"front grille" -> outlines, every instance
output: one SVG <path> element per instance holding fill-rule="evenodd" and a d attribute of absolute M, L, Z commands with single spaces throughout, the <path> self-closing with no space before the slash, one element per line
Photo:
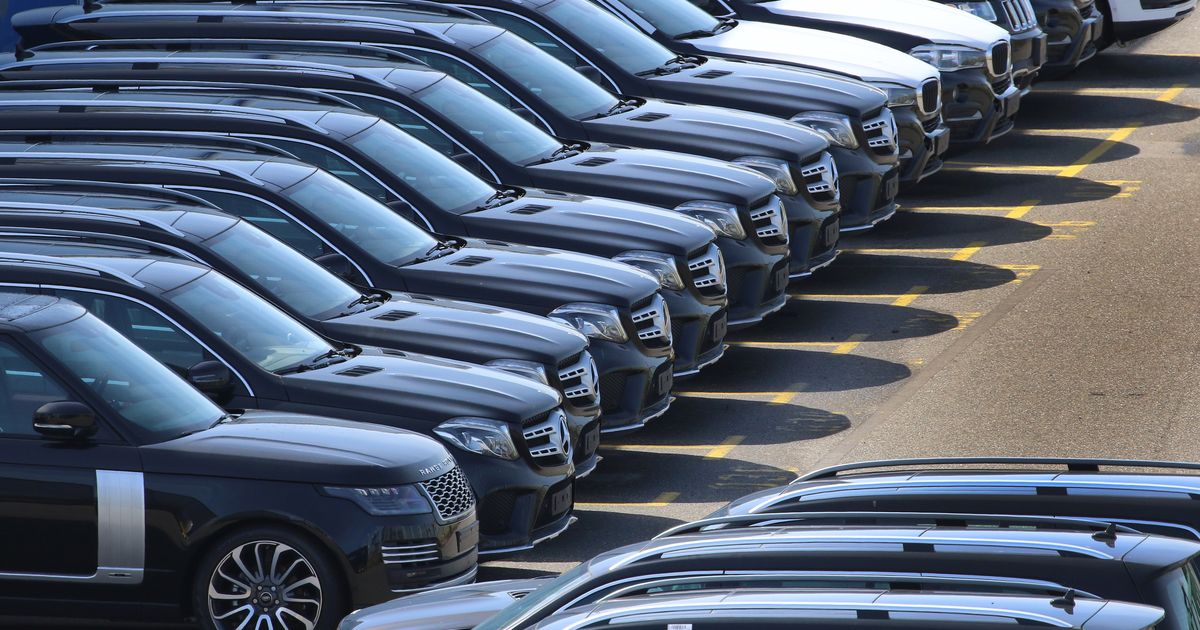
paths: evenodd
<path fill-rule="evenodd" d="M 932 78 L 925 81 L 921 86 L 919 102 L 921 113 L 927 115 L 938 111 L 940 107 L 941 88 L 939 78 Z"/>
<path fill-rule="evenodd" d="M 818 202 L 832 203 L 838 200 L 839 196 L 837 168 L 832 157 L 828 152 L 823 152 L 819 157 L 803 166 L 801 173 L 803 184 L 811 197 Z"/>
<path fill-rule="evenodd" d="M 452 521 L 473 508 L 475 504 L 474 494 L 465 476 L 459 467 L 455 467 L 450 471 L 438 477 L 419 483 L 434 504 L 439 517 L 444 521 Z"/>
<path fill-rule="evenodd" d="M 595 404 L 598 396 L 597 369 L 591 354 L 585 351 L 571 360 L 559 366 L 558 375 L 560 385 L 563 396 L 574 405 L 581 407 L 588 407 Z"/>
<path fill-rule="evenodd" d="M 876 154 L 885 156 L 894 154 L 897 150 L 896 127 L 895 119 L 890 109 L 884 108 L 879 115 L 863 122 L 862 129 L 868 145 Z"/>
<path fill-rule="evenodd" d="M 666 305 L 662 297 L 656 294 L 647 306 L 632 311 L 632 318 L 635 328 L 636 335 L 646 347 L 666 347 L 671 345 L 671 338 L 669 326 L 669 313 Z"/>
<path fill-rule="evenodd" d="M 1012 84 L 1011 76 L 1004 76 L 997 80 L 992 82 L 991 86 L 994 92 L 997 96 L 1004 94 Z"/>
<path fill-rule="evenodd" d="M 603 414 L 610 414 L 619 410 L 622 406 L 628 374 L 623 372 L 604 374 L 600 379 L 600 391 L 601 409 Z"/>
<path fill-rule="evenodd" d="M 488 494 L 484 499 L 478 514 L 479 525 L 481 534 L 490 535 L 504 534 L 510 530 L 513 513 L 516 508 L 520 495 L 518 491 L 512 490 L 504 490 Z"/>
<path fill-rule="evenodd" d="M 384 565 L 411 567 L 434 564 L 440 560 L 439 545 L 436 540 L 402 545 L 381 545 L 382 557 Z"/>
<path fill-rule="evenodd" d="M 749 217 L 758 239 L 765 245 L 787 245 L 788 241 L 786 218 L 781 200 L 773 194 L 765 203 L 750 210 Z M 803 165 L 800 172 L 805 173 Z"/>
<path fill-rule="evenodd" d="M 571 449 L 570 435 L 566 427 L 566 416 L 562 411 L 557 409 L 547 415 L 544 420 L 535 424 L 526 423 L 522 431 L 526 448 L 535 463 L 542 466 L 557 466 L 569 461 Z"/>
<path fill-rule="evenodd" d="M 929 119 L 922 122 L 922 126 L 924 130 L 929 133 L 936 131 L 939 127 L 941 123 L 941 116 L 934 116 Z"/>
<path fill-rule="evenodd" d="M 1008 74 L 1010 69 L 1010 56 L 1009 43 L 1002 41 L 994 44 L 991 49 L 989 57 L 990 61 L 989 70 L 992 75 L 998 77 Z"/>
<path fill-rule="evenodd" d="M 1022 32 L 1037 26 L 1037 19 L 1036 14 L 1028 0 L 1000 0 L 1002 9 L 1010 25 L 1011 32 Z"/>
<path fill-rule="evenodd" d="M 691 275 L 692 283 L 701 294 L 712 297 L 719 297 L 726 294 L 726 281 L 723 257 L 715 244 L 710 244 L 707 248 L 689 259 L 688 265 Z"/>

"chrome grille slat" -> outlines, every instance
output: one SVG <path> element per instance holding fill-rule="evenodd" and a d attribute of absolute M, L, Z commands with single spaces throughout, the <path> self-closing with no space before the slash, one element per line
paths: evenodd
<path fill-rule="evenodd" d="M 556 466 L 569 461 L 571 454 L 570 436 L 566 427 L 565 414 L 558 409 L 549 414 L 545 420 L 540 423 L 525 428 L 522 433 L 526 448 L 536 464 L 547 466 Z"/>
<path fill-rule="evenodd" d="M 1002 77 L 1010 74 L 1011 68 L 1011 57 L 1010 44 L 1005 41 L 1000 41 L 993 44 L 989 51 L 988 58 L 989 62 L 988 67 L 990 74 L 994 77 Z"/>
<path fill-rule="evenodd" d="M 1001 0 L 1002 7 L 1013 31 L 1020 32 L 1030 29 L 1037 25 L 1036 14 L 1028 0 Z"/>
<path fill-rule="evenodd" d="M 878 116 L 863 121 L 862 128 L 864 136 L 867 140 L 867 145 L 881 155 L 890 155 L 898 151 L 897 129 L 894 117 L 890 109 L 884 108 Z"/>
<path fill-rule="evenodd" d="M 649 305 L 641 309 L 635 310 L 631 313 L 635 328 L 635 335 L 647 345 L 659 347 L 671 345 L 671 337 L 669 323 L 669 316 L 665 302 L 660 295 L 655 294 Z"/>
<path fill-rule="evenodd" d="M 441 558 L 439 544 L 434 542 L 409 545 L 381 545 L 382 560 L 385 565 L 393 565 L 408 566 L 438 562 Z"/>
<path fill-rule="evenodd" d="M 590 354 L 586 351 L 575 357 L 574 361 L 560 367 L 558 373 L 559 382 L 563 396 L 573 404 L 587 407 L 595 404 L 599 397 L 597 368 Z"/>
<path fill-rule="evenodd" d="M 773 195 L 763 204 L 756 208 L 751 208 L 748 215 L 759 240 L 769 245 L 787 245 L 788 239 L 785 215 L 782 202 L 778 197 Z M 803 175 L 805 169 L 803 165 L 798 168 Z"/>
<path fill-rule="evenodd" d="M 823 202 L 833 202 L 839 200 L 838 179 L 838 172 L 832 156 L 824 151 L 817 159 L 803 166 L 801 172 L 803 184 L 808 192 L 815 200 Z"/>
<path fill-rule="evenodd" d="M 940 110 L 941 87 L 940 78 L 935 77 L 927 80 L 922 83 L 918 100 L 919 109 L 922 114 L 927 115 L 934 114 Z"/>
<path fill-rule="evenodd" d="M 452 521 L 467 512 L 475 506 L 475 499 L 473 491 L 461 469 L 457 466 L 441 476 L 419 483 L 432 502 L 440 518 L 444 521 Z"/>
<path fill-rule="evenodd" d="M 703 294 L 709 296 L 717 296 L 724 295 L 727 291 L 725 270 L 722 255 L 715 244 L 710 244 L 706 250 L 698 255 L 692 257 L 688 262 L 688 266 L 691 276 L 693 285 Z"/>

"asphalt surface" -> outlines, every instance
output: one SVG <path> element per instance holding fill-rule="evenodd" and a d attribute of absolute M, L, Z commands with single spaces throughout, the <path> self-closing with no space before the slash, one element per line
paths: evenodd
<path fill-rule="evenodd" d="M 577 523 L 562 536 L 525 553 L 485 563 L 480 580 L 556 573 L 609 548 L 646 539 L 668 527 L 704 516 L 735 497 L 790 481 L 798 471 L 849 461 L 913 456 L 1040 455 L 1199 459 L 1200 454 L 1200 249 L 1200 91 L 1200 19 L 1195 18 L 1130 48 L 1107 50 L 1067 79 L 1039 84 L 1022 105 L 1016 130 L 990 145 L 955 157 L 945 171 L 901 197 L 904 211 L 872 232 L 845 240 L 842 258 L 814 278 L 791 286 L 794 297 L 785 310 L 762 326 L 736 335 L 724 360 L 684 383 L 670 412 L 645 430 L 602 445 L 602 466 L 577 487 Z M 26 627 L 31 620 L 0 621 L 0 625 Z"/>

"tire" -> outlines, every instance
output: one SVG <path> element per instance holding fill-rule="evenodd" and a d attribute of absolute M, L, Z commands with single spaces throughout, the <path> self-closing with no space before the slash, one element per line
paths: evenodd
<path fill-rule="evenodd" d="M 346 612 L 346 595 L 337 566 L 326 551 L 303 535 L 282 527 L 260 526 L 235 532 L 220 539 L 201 558 L 191 586 L 193 611 L 202 628 L 210 630 L 334 630 Z"/>

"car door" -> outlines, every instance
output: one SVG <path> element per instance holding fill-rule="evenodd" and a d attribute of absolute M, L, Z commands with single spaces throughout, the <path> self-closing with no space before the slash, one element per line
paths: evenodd
<path fill-rule="evenodd" d="M 144 567 L 145 535 L 144 488 L 138 451 L 102 424 L 95 437 L 78 444 L 45 438 L 33 429 L 33 412 L 46 403 L 69 400 L 82 401 L 79 393 L 14 338 L 0 334 L 0 532 L 0 597 L 63 598 L 81 597 L 81 592 L 64 590 L 64 584 L 90 585 L 95 584 L 140 584 Z"/>

